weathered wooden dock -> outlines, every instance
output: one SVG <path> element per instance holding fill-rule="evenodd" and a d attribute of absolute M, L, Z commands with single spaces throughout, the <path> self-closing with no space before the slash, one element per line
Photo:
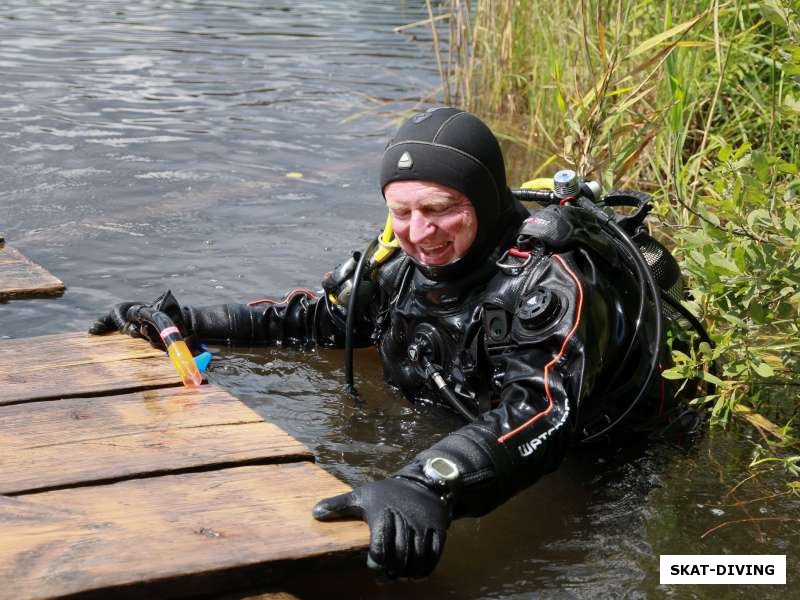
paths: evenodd
<path fill-rule="evenodd" d="M 103 598 L 163 598 L 222 593 L 278 581 L 284 573 L 327 565 L 366 548 L 369 532 L 362 522 L 318 523 L 311 516 L 310 511 L 317 499 L 348 490 L 347 486 L 315 465 L 310 450 L 217 386 L 207 384 L 196 390 L 183 388 L 167 356 L 144 342 L 116 334 L 100 337 L 76 333 L 0 341 L 0 536 L 0 599 L 43 599 L 74 595 Z"/>
<path fill-rule="evenodd" d="M 0 302 L 8 300 L 48 296 L 57 296 L 63 293 L 65 289 L 64 283 L 51 274 L 41 266 L 29 260 L 18 251 L 6 243 L 0 235 Z"/>

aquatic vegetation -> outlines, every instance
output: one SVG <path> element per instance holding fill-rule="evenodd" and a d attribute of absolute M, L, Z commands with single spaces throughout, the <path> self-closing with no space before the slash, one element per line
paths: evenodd
<path fill-rule="evenodd" d="M 490 120 L 503 139 L 526 154 L 518 171 L 531 178 L 567 166 L 602 182 L 606 189 L 632 187 L 652 192 L 661 222 L 657 234 L 673 247 L 687 276 L 691 297 L 689 308 L 705 322 L 717 347 L 701 344 L 690 354 L 675 352 L 676 365 L 664 375 L 678 379 L 697 375 L 716 385 L 715 391 L 700 399 L 716 424 L 728 426 L 737 414 L 755 425 L 789 474 L 796 470 L 798 439 L 793 430 L 798 411 L 796 376 L 800 373 L 800 38 L 800 2 L 796 0 L 763 0 L 758 2 L 682 0 L 657 3 L 647 0 L 584 0 L 578 3 L 543 3 L 532 0 L 448 0 L 449 32 L 449 60 L 442 72 L 446 98 Z"/>

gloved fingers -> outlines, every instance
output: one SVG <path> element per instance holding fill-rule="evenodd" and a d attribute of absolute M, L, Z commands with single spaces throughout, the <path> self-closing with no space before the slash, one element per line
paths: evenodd
<path fill-rule="evenodd" d="M 426 556 L 430 557 L 428 568 L 428 573 L 432 572 L 439 560 L 443 552 L 447 534 L 447 530 L 440 530 L 436 529 L 431 531 L 428 548 L 427 549 Z"/>
<path fill-rule="evenodd" d="M 116 328 L 120 333 L 131 336 L 136 338 L 141 337 L 138 331 L 138 325 L 134 323 L 130 322 L 126 322 Z"/>
<path fill-rule="evenodd" d="M 110 313 L 98 318 L 90 327 L 88 332 L 92 335 L 103 335 L 118 330 L 118 327 L 111 313 Z"/>
<path fill-rule="evenodd" d="M 90 326 L 89 333 L 95 335 L 102 335 L 114 331 L 118 331 L 132 335 L 126 328 L 130 323 L 127 317 L 129 309 L 138 304 L 131 302 L 116 304 L 109 312 L 98 319 Z"/>
<path fill-rule="evenodd" d="M 430 575 L 438 563 L 441 553 L 442 546 L 440 537 L 442 532 L 432 529 L 428 529 L 423 532 L 417 531 L 413 531 L 410 533 L 412 542 L 409 546 L 409 554 L 407 567 L 405 575 L 412 578 L 423 578 Z"/>
<path fill-rule="evenodd" d="M 414 578 L 419 578 L 427 576 L 431 571 L 426 567 L 430 559 L 429 556 L 430 540 L 432 533 L 431 528 L 424 531 L 411 531 L 411 537 L 409 545 L 408 572 L 408 576 Z"/>
<path fill-rule="evenodd" d="M 118 329 L 121 330 L 125 325 L 130 323 L 128 317 L 129 309 L 135 306 L 142 306 L 139 304 L 127 302 L 114 306 L 110 314 Z"/>
<path fill-rule="evenodd" d="M 393 511 L 394 535 L 388 542 L 391 546 L 391 557 L 387 559 L 385 563 L 388 575 L 392 578 L 399 577 L 404 577 L 409 575 L 409 565 L 410 555 L 413 551 L 413 532 L 400 512 Z"/>
<path fill-rule="evenodd" d="M 314 518 L 320 521 L 327 521 L 347 517 L 364 518 L 364 512 L 359 500 L 355 492 L 350 492 L 321 500 L 316 504 L 312 511 Z"/>
<path fill-rule="evenodd" d="M 394 550 L 395 525 L 393 512 L 389 509 L 385 509 L 380 512 L 377 519 L 370 521 L 370 545 L 368 551 L 367 567 L 376 570 L 383 570 L 389 567 L 393 558 Z"/>
<path fill-rule="evenodd" d="M 144 322 L 139 325 L 137 331 L 138 336 L 147 340 L 155 347 L 165 349 L 164 343 L 160 336 L 159 332 L 152 324 Z"/>

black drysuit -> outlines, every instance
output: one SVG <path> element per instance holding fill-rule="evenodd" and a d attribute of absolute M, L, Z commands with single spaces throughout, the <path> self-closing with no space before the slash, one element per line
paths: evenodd
<path fill-rule="evenodd" d="M 359 309 L 355 319 L 357 345 L 376 345 L 381 355 L 387 381 L 401 389 L 409 399 L 442 400 L 429 375 L 432 368 L 440 372 L 452 393 L 478 417 L 447 436 L 400 470 L 397 476 L 426 483 L 421 467 L 429 457 L 447 457 L 457 465 L 462 477 L 452 495 L 452 517 L 483 515 L 558 466 L 569 446 L 596 434 L 625 414 L 644 379 L 651 356 L 648 344 L 632 339 L 638 299 L 634 275 L 626 268 L 616 245 L 600 233 L 582 208 L 555 205 L 537 212 L 499 246 L 492 258 L 456 282 L 429 281 L 400 250 L 390 260 L 366 273 L 359 285 Z M 183 308 L 184 326 L 201 340 L 233 343 L 344 346 L 346 306 L 336 300 L 338 291 L 351 284 L 352 272 L 340 269 L 323 283 L 324 293 L 316 297 L 303 290 L 289 295 L 283 303 L 251 306 L 239 304 Z M 617 429 L 630 429 L 674 411 L 674 395 L 664 389 L 665 382 L 657 377 L 647 394 Z M 548 240 L 554 224 L 567 224 L 570 235 Z M 669 359 L 662 343 L 665 367 Z"/>

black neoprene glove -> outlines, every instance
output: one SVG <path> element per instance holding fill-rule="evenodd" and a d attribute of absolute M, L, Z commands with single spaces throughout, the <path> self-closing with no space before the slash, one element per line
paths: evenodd
<path fill-rule="evenodd" d="M 346 517 L 354 517 L 366 521 L 370 529 L 370 542 L 367 564 L 371 569 L 384 569 L 389 577 L 405 577 L 420 578 L 429 575 L 439 561 L 446 538 L 446 531 L 451 521 L 451 505 L 445 498 L 423 484 L 409 479 L 397 477 L 366 484 L 349 493 L 321 500 L 313 509 L 313 516 L 321 522 Z"/>
<path fill-rule="evenodd" d="M 96 320 L 90 327 L 88 332 L 93 335 L 102 335 L 116 331 L 135 337 L 146 338 L 153 346 L 164 349 L 164 345 L 158 332 L 151 324 L 139 319 L 130 320 L 131 309 L 146 306 L 166 313 L 179 329 L 184 338 L 188 338 L 191 332 L 185 330 L 181 307 L 169 289 L 151 303 L 135 302 L 125 302 L 113 306 L 109 312 Z"/>

